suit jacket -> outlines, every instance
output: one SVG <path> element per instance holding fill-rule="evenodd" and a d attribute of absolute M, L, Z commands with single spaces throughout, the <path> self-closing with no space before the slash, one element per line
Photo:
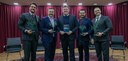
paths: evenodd
<path fill-rule="evenodd" d="M 84 19 L 79 20 L 78 33 L 78 38 L 79 42 L 84 41 L 89 41 L 90 38 L 93 33 L 92 25 L 93 27 L 91 20 L 87 18 L 82 18 Z M 84 36 L 83 36 L 80 34 L 85 32 L 88 32 L 88 35 Z M 84 27 L 85 28 L 82 27 L 83 25 Z M 83 40 L 83 38 L 84 38 L 84 39 Z"/>
<path fill-rule="evenodd" d="M 95 27 L 94 32 L 94 36 L 95 40 L 97 40 L 104 41 L 109 40 L 109 34 L 111 30 L 112 32 L 112 27 L 113 29 L 112 24 L 110 18 L 107 16 L 105 16 L 101 15 L 101 17 L 99 21 L 98 22 L 94 22 L 96 21 L 96 18 L 95 18 L 92 20 L 94 25 L 94 29 Z M 103 32 L 104 33 L 103 36 L 99 37 L 95 35 L 97 32 Z"/>
<path fill-rule="evenodd" d="M 23 13 L 20 17 L 19 19 L 18 26 L 19 29 L 22 33 L 23 34 L 22 37 L 23 40 L 29 40 L 38 39 L 39 34 L 38 29 L 38 24 L 39 20 L 40 20 L 38 16 L 36 16 L 35 14 L 34 19 L 33 18 L 31 14 L 29 13 Z M 37 26 L 37 29 L 34 29 L 34 32 L 30 35 L 25 32 L 26 29 L 31 29 L 30 23 L 31 24 L 35 24 L 33 25 Z M 31 23 L 32 19 L 33 20 L 36 20 L 35 23 Z"/>
<path fill-rule="evenodd" d="M 42 19 L 39 24 L 39 29 L 42 33 L 42 36 L 41 36 L 43 44 L 44 45 L 46 46 L 53 41 L 53 37 L 57 38 L 58 26 L 57 21 L 58 20 L 54 19 L 54 28 L 52 26 L 52 24 L 48 16 L 43 18 Z M 49 29 L 54 29 L 55 32 L 53 33 L 49 33 L 48 30 L 51 30 Z"/>
<path fill-rule="evenodd" d="M 71 32 L 72 30 L 72 34 L 68 36 L 69 35 L 61 35 L 61 39 L 65 38 L 65 36 L 67 36 L 72 40 L 74 40 L 76 36 L 76 31 L 78 27 L 78 23 L 76 17 L 72 15 L 69 15 L 69 27 Z M 63 15 L 59 17 L 58 21 L 59 31 L 63 31 L 64 29 L 63 30 L 64 26 L 64 22 Z"/>

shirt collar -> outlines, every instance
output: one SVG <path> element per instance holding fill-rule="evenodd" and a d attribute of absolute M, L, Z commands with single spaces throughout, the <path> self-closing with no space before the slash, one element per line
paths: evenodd
<path fill-rule="evenodd" d="M 53 19 L 53 17 L 48 16 L 48 18 Z"/>
<path fill-rule="evenodd" d="M 101 14 L 100 13 L 99 18 L 101 18 Z"/>
<path fill-rule="evenodd" d="M 64 13 L 63 16 L 69 16 L 69 14 L 65 15 Z"/>
<path fill-rule="evenodd" d="M 101 17 L 101 13 L 99 16 L 95 16 L 98 17 L 99 20 Z"/>
<path fill-rule="evenodd" d="M 48 16 L 49 19 L 53 19 L 53 17 Z"/>
<path fill-rule="evenodd" d="M 29 11 L 30 15 L 36 15 L 34 14 L 30 12 Z"/>

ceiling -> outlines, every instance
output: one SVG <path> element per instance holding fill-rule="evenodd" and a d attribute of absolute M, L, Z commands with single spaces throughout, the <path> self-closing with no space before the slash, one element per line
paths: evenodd
<path fill-rule="evenodd" d="M 128 0 L 0 0 L 0 2 L 11 5 L 13 5 L 14 2 L 18 2 L 20 6 L 21 5 L 27 5 L 31 3 L 31 2 L 35 2 L 36 3 L 39 5 L 47 5 L 47 3 L 51 3 L 53 5 L 61 5 L 65 2 L 63 1 L 67 1 L 67 4 L 70 5 L 78 5 L 78 3 L 83 3 L 83 5 L 93 5 L 95 3 L 99 5 L 108 5 L 106 4 L 111 3 L 115 4 L 123 2 L 128 1 Z"/>

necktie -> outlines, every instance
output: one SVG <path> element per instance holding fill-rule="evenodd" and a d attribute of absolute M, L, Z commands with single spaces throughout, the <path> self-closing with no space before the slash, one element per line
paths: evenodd
<path fill-rule="evenodd" d="M 36 15 L 32 14 L 32 18 L 35 18 L 35 16 Z"/>
<path fill-rule="evenodd" d="M 99 21 L 99 16 L 97 16 L 96 19 L 95 23 Z"/>
<path fill-rule="evenodd" d="M 98 15 L 95 20 L 95 23 L 93 27 L 93 28 L 95 32 L 98 24 L 99 18 L 99 17 Z"/>

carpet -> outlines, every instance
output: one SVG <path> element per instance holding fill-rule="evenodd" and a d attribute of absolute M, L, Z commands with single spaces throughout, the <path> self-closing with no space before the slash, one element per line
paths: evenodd
<path fill-rule="evenodd" d="M 62 53 L 59 53 L 55 55 L 54 61 L 63 61 L 63 57 Z M 90 55 L 90 61 L 98 61 L 96 55 L 96 53 L 95 52 L 91 52 Z M 43 54 L 41 55 L 37 55 L 37 61 L 44 61 L 44 57 Z M 78 61 L 79 61 L 79 57 L 77 52 L 75 55 L 75 60 Z M 118 60 L 114 58 L 113 60 L 110 56 L 110 58 L 109 61 L 118 61 Z"/>
<path fill-rule="evenodd" d="M 54 61 L 63 61 L 63 57 L 62 53 L 56 53 L 54 59 Z M 94 52 L 90 52 L 90 61 L 98 61 L 96 55 L 96 53 Z M 44 61 L 44 55 L 42 54 L 37 54 L 37 55 L 36 59 L 37 57 L 36 61 Z M 79 61 L 79 57 L 77 52 L 75 55 L 75 60 L 78 61 Z M 110 56 L 109 61 L 118 61 L 118 60 L 114 58 L 113 60 Z M 17 59 L 19 60 L 10 60 L 13 61 L 22 61 L 22 59 Z"/>

